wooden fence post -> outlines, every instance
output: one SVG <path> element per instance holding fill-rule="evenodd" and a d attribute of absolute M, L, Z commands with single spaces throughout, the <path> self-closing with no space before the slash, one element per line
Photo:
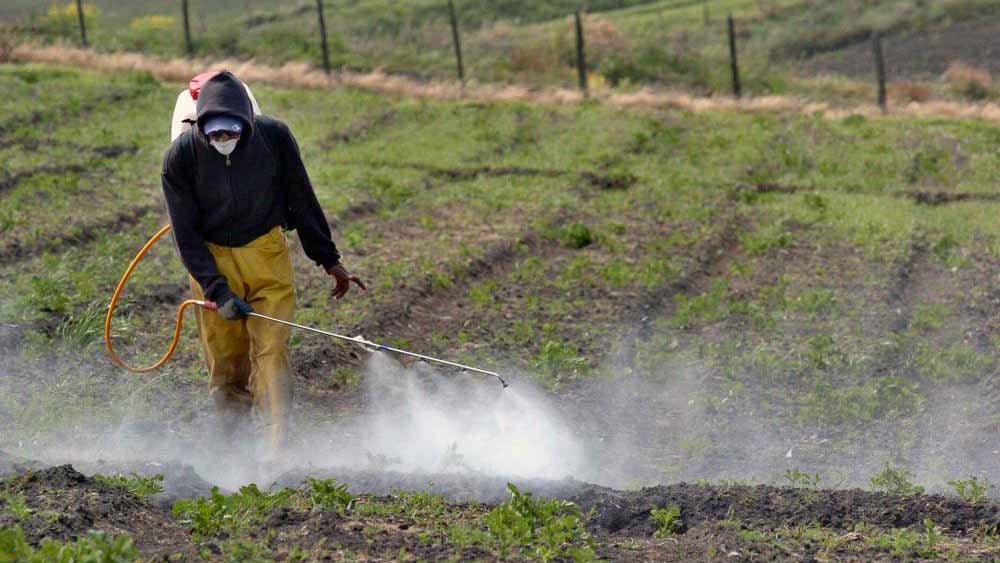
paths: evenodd
<path fill-rule="evenodd" d="M 453 42 L 456 59 L 458 79 L 464 86 L 465 77 L 461 46 L 461 42 L 457 16 L 453 0 L 448 0 L 448 5 Z"/>
<path fill-rule="evenodd" d="M 727 16 L 728 27 L 728 31 L 730 58 L 730 62 L 732 78 L 733 95 L 737 98 L 741 98 L 741 89 L 738 64 L 734 23 L 731 13 Z"/>
<path fill-rule="evenodd" d="M 193 46 L 190 32 L 188 0 L 182 0 L 182 10 L 185 41 L 185 45 L 186 51 L 189 57 L 193 56 Z"/>
<path fill-rule="evenodd" d="M 872 38 L 873 46 L 873 51 L 875 59 L 877 86 L 878 90 L 878 96 L 877 101 L 879 106 L 883 112 L 887 111 L 886 74 L 884 57 L 881 42 L 881 32 L 875 31 Z"/>
<path fill-rule="evenodd" d="M 323 63 L 324 71 L 328 76 L 331 72 L 330 63 L 329 59 L 327 37 L 323 9 L 323 0 L 316 0 L 317 6 L 318 18 L 321 36 L 321 42 L 323 58 Z"/>
<path fill-rule="evenodd" d="M 82 0 L 76 0 L 76 3 L 78 16 L 82 45 L 87 48 L 88 44 L 86 33 L 85 18 L 82 4 Z"/>
<path fill-rule="evenodd" d="M 579 84 L 579 88 L 583 91 L 585 95 L 588 93 L 588 88 L 585 49 L 582 19 L 582 7 L 575 12 L 576 43 L 577 57 L 577 65 Z"/>

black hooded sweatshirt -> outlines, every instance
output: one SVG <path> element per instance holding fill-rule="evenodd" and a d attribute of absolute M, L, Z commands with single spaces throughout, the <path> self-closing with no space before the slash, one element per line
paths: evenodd
<path fill-rule="evenodd" d="M 251 102 L 242 83 L 227 71 L 222 71 L 203 84 L 197 102 L 197 124 L 174 141 L 163 156 L 162 186 L 174 235 L 183 263 L 202 288 L 207 298 L 218 303 L 225 303 L 233 294 L 206 245 L 206 241 L 228 247 L 243 246 L 279 225 L 296 229 L 306 254 L 320 266 L 327 268 L 339 262 L 340 257 L 302 161 L 297 143 L 286 124 L 272 117 L 253 114 Z M 227 157 L 217 151 L 201 131 L 207 119 L 221 113 L 239 118 L 244 126 L 237 148 Z"/>

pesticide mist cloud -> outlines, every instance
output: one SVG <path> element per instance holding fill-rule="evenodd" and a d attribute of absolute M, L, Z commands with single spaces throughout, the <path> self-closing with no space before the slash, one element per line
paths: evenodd
<path fill-rule="evenodd" d="M 326 459 L 312 459 L 313 463 L 331 466 L 347 464 L 358 466 L 384 464 L 386 469 L 408 472 L 467 472 L 514 477 L 556 479 L 578 474 L 584 465 L 584 449 L 569 425 L 550 404 L 543 393 L 525 380 L 517 380 L 505 391 L 494 379 L 465 374 L 444 374 L 422 365 L 406 368 L 388 356 L 376 352 L 368 361 L 365 383 L 365 411 L 359 419 L 351 422 L 351 428 L 338 429 L 344 434 L 356 436 L 355 453 L 364 453 L 361 459 L 343 459 L 343 446 L 334 449 Z M 338 428 L 317 431 L 337 434 Z"/>

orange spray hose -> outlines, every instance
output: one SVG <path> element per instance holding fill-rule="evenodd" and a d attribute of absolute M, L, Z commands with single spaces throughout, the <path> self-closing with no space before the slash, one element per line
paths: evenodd
<path fill-rule="evenodd" d="M 148 240 L 133 259 L 118 283 L 112 295 L 104 323 L 104 337 L 106 349 L 114 365 L 135 373 L 142 373 L 155 371 L 167 362 L 175 351 L 178 345 L 182 329 L 183 315 L 186 308 L 193 305 L 214 309 L 216 304 L 207 301 L 191 299 L 182 302 L 178 308 L 172 340 L 166 353 L 155 363 L 146 367 L 136 367 L 127 365 L 113 349 L 111 332 L 113 314 L 125 285 L 135 269 L 151 247 L 171 229 L 170 225 L 166 225 Z"/>

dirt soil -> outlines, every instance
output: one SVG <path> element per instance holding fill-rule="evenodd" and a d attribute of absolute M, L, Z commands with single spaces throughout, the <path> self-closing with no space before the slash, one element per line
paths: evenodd
<path fill-rule="evenodd" d="M 153 558 L 175 553 L 192 554 L 189 536 L 186 530 L 171 518 L 168 511 L 145 502 L 123 489 L 101 483 L 78 472 L 70 464 L 23 473 L 0 483 L 0 498 L 5 510 L 0 511 L 0 527 L 21 526 L 29 543 L 37 545 L 44 537 L 69 542 L 85 535 L 90 530 L 102 530 L 114 535 L 129 534 L 133 539 L 137 548 L 145 555 Z M 32 513 L 29 517 L 18 520 L 6 506 L 10 502 L 8 495 L 21 496 Z"/>
<path fill-rule="evenodd" d="M 948 538 L 962 538 L 1000 526 L 1000 506 L 993 503 L 972 504 L 936 495 L 901 496 L 855 490 L 822 490 L 760 486 L 715 486 L 684 483 L 624 491 L 568 480 L 524 482 L 524 489 L 543 496 L 571 500 L 583 510 L 599 556 L 614 561 L 639 560 L 684 561 L 692 560 L 811 559 L 809 543 L 802 554 L 793 554 L 780 544 L 747 538 L 746 529 L 765 534 L 796 526 L 818 526 L 850 535 L 859 523 L 879 529 L 920 528 L 929 517 Z M 275 485 L 297 487 L 305 476 L 335 477 L 350 486 L 356 505 L 392 501 L 393 492 L 426 489 L 463 502 L 450 501 L 442 515 L 427 521 L 404 513 L 366 514 L 360 509 L 344 513 L 284 507 L 272 509 L 263 521 L 246 532 L 249 538 L 264 542 L 279 561 L 292 552 L 363 555 L 369 560 L 390 560 L 402 552 L 419 559 L 490 559 L 493 555 L 475 547 L 457 547 L 449 541 L 446 530 L 435 526 L 440 523 L 473 525 L 491 506 L 506 499 L 503 478 L 453 474 L 411 474 L 312 469 L 286 473 Z M 172 499 L 208 493 L 208 484 L 181 463 L 117 465 L 103 464 L 102 472 L 164 473 L 171 499 L 141 500 L 124 489 L 100 483 L 68 465 L 47 468 L 0 453 L 0 469 L 8 478 L 0 483 L 0 527 L 21 525 L 29 542 L 36 545 L 45 537 L 69 541 L 96 529 L 116 534 L 130 533 L 145 558 L 161 559 L 175 553 L 186 559 L 221 556 L 226 537 L 209 538 L 199 544 L 169 513 Z M 684 529 L 672 538 L 655 538 L 656 525 L 649 516 L 652 508 L 679 506 Z M 875 546 L 838 555 L 857 560 L 893 559 Z M 33 513 L 19 521 L 7 507 L 11 495 L 22 498 Z M 467 501 L 475 497 L 486 503 Z"/>
<path fill-rule="evenodd" d="M 902 33 L 882 39 L 889 79 L 940 77 L 952 62 L 958 61 L 987 70 L 994 74 L 1000 72 L 1000 43 L 996 39 L 1000 34 L 1000 21 L 967 21 L 915 32 Z M 874 65 L 870 42 L 864 41 L 838 51 L 822 54 L 805 63 L 813 72 L 843 74 L 854 77 L 874 77 Z"/>

